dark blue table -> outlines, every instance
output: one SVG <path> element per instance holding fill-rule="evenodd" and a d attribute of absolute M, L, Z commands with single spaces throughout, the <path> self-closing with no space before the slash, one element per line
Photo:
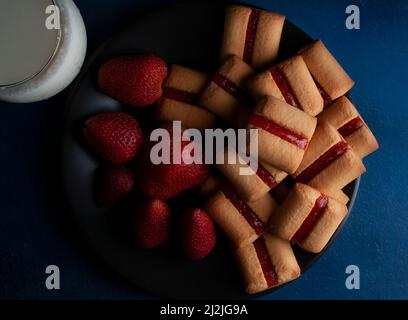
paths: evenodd
<path fill-rule="evenodd" d="M 389 2 L 377 0 L 341 1 L 264 0 L 247 2 L 269 9 L 280 11 L 314 37 L 323 39 L 356 81 L 352 94 L 363 116 L 379 139 L 381 150 L 364 161 L 369 172 L 363 176 L 357 201 L 347 224 L 333 245 L 319 262 L 300 279 L 278 291 L 264 297 L 270 299 L 408 299 L 408 204 L 407 195 L 408 133 L 408 83 L 407 79 L 408 35 L 408 2 L 402 0 Z M 0 198 L 0 298 L 56 298 L 97 299 L 101 298 L 126 299 L 154 297 L 131 286 L 110 272 L 84 249 L 64 213 L 58 190 L 58 158 L 59 136 L 62 126 L 66 91 L 48 101 L 29 105 L 0 103 Z M 93 52 L 102 41 L 144 12 L 169 1 L 99 0 L 76 0 L 85 20 L 89 39 L 89 53 Z M 61 271 L 61 290 L 47 291 L 44 285 L 46 265 L 57 264 Z M 350 4 L 360 5 L 361 13 L 361 29 L 352 31 L 345 28 L 345 7 Z M 358 265 L 361 273 L 361 290 L 347 290 L 345 286 L 345 268 L 349 265 Z"/>

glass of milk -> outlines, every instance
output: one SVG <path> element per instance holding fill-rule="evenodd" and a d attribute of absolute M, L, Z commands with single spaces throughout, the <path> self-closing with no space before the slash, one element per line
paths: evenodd
<path fill-rule="evenodd" d="M 86 30 L 80 12 L 72 0 L 0 0 L 0 100 L 11 102 L 25 103 L 43 100 L 53 96 L 68 86 L 80 71 L 86 54 Z"/>

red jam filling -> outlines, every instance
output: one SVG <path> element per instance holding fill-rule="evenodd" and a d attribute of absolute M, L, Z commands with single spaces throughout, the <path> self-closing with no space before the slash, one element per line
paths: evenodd
<path fill-rule="evenodd" d="M 274 177 L 259 163 L 258 164 L 258 168 L 256 173 L 259 178 L 270 188 L 274 188 L 277 184 L 277 183 Z"/>
<path fill-rule="evenodd" d="M 260 236 L 264 233 L 264 224 L 259 218 L 244 201 L 240 199 L 231 186 L 227 185 L 222 186 L 222 191 L 227 199 L 230 201 L 239 212 L 246 220 L 251 227 L 252 227 L 256 234 Z"/>
<path fill-rule="evenodd" d="M 285 75 L 282 71 L 282 70 L 277 67 L 273 67 L 275 68 L 270 69 L 270 72 L 274 81 L 278 87 L 282 94 L 287 104 L 292 105 L 292 106 L 297 108 L 302 109 L 300 104 L 294 92 Z"/>
<path fill-rule="evenodd" d="M 264 240 L 263 237 L 259 237 L 253 244 L 256 251 L 257 256 L 261 266 L 263 273 L 265 279 L 269 288 L 278 284 L 278 277 L 271 262 L 269 254 Z"/>
<path fill-rule="evenodd" d="M 251 65 L 252 63 L 255 40 L 256 33 L 259 17 L 259 10 L 253 9 L 252 10 L 249 17 L 246 34 L 245 45 L 244 50 L 243 59 L 246 63 Z"/>
<path fill-rule="evenodd" d="M 234 97 L 239 101 L 242 102 L 243 106 L 247 106 L 252 104 L 251 103 L 249 97 L 233 82 L 226 77 L 218 73 L 213 76 L 211 80 L 221 88 Z"/>
<path fill-rule="evenodd" d="M 328 94 L 320 84 L 314 77 L 313 79 L 323 99 L 324 103 L 324 107 L 326 107 L 332 104 L 333 101 L 329 94 Z"/>
<path fill-rule="evenodd" d="M 197 103 L 198 99 L 198 95 L 196 94 L 170 87 L 163 87 L 163 92 L 162 96 L 166 98 L 193 105 Z"/>
<path fill-rule="evenodd" d="M 334 145 L 322 155 L 319 158 L 303 171 L 295 178 L 296 182 L 307 183 L 315 177 L 319 173 L 327 167 L 345 153 L 348 148 L 347 142 L 341 141 Z"/>
<path fill-rule="evenodd" d="M 296 243 L 302 243 L 307 237 L 311 231 L 323 214 L 328 204 L 328 197 L 322 195 L 316 199 L 314 206 L 309 214 L 295 234 L 292 238 L 292 241 Z"/>
<path fill-rule="evenodd" d="M 340 128 L 338 130 L 340 134 L 344 137 L 346 137 L 350 135 L 356 131 L 364 125 L 364 123 L 360 117 L 358 116 L 348 122 Z"/>
<path fill-rule="evenodd" d="M 294 145 L 303 150 L 307 148 L 308 143 L 308 139 L 305 138 L 300 135 L 289 130 L 283 127 L 271 120 L 259 115 L 255 114 L 251 116 L 249 123 L 266 131 Z"/>

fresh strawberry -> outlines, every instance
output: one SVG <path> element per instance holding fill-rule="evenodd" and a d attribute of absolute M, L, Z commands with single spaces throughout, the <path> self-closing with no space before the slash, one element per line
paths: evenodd
<path fill-rule="evenodd" d="M 141 146 L 143 138 L 142 132 L 136 119 L 129 114 L 124 112 L 106 112 L 94 116 L 88 119 L 85 124 L 83 131 L 84 138 L 91 150 L 104 159 L 114 164 L 123 164 L 133 159 Z"/>
<path fill-rule="evenodd" d="M 127 168 L 122 166 L 117 166 L 111 165 L 99 168 L 96 172 L 95 179 L 96 201 L 99 206 L 109 206 L 114 204 L 123 198 L 131 192 L 134 186 L 134 174 L 131 170 Z"/>
<path fill-rule="evenodd" d="M 213 249 L 216 243 L 216 233 L 214 225 L 209 215 L 204 211 L 200 209 L 192 209 L 183 213 L 180 217 L 179 239 L 182 251 L 186 257 L 195 260 L 200 260 L 207 256 Z"/>
<path fill-rule="evenodd" d="M 173 131 L 171 126 L 162 127 L 169 132 L 170 138 L 170 163 L 166 164 L 162 163 L 158 164 L 153 164 L 150 157 L 150 151 L 157 142 L 148 142 L 143 147 L 139 159 L 137 170 L 139 178 L 137 184 L 138 189 L 142 195 L 149 197 L 157 198 L 165 200 L 170 198 L 181 192 L 191 188 L 203 182 L 209 175 L 209 170 L 205 164 L 191 163 L 183 160 L 190 158 L 194 155 L 194 151 L 190 153 L 186 151 L 190 150 L 191 144 L 196 147 L 192 141 L 181 141 L 181 146 L 179 151 L 180 155 L 181 163 L 174 163 L 173 150 Z"/>
<path fill-rule="evenodd" d="M 136 242 L 139 246 L 145 249 L 152 249 L 166 242 L 169 238 L 171 223 L 171 213 L 169 208 L 164 201 L 157 199 L 151 199 L 137 206 L 134 210 L 132 225 L 134 231 Z"/>
<path fill-rule="evenodd" d="M 137 107 L 142 107 L 154 104 L 158 101 L 162 93 L 162 83 L 167 74 L 167 64 L 160 58 L 151 54 L 139 54 L 141 55 L 123 56 L 111 59 L 100 68 L 98 76 L 98 83 L 102 92 L 123 103 Z"/>

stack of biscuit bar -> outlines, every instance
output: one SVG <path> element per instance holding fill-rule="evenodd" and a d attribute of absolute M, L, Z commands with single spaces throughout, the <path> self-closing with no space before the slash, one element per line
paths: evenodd
<path fill-rule="evenodd" d="M 296 51 L 295 55 L 278 59 L 282 32 L 285 20 L 283 15 L 241 5 L 231 5 L 226 8 L 224 30 L 219 64 L 211 76 L 191 69 L 174 65 L 164 85 L 164 94 L 156 115 L 160 121 L 181 120 L 184 127 L 201 129 L 212 128 L 218 123 L 224 127 L 255 129 L 257 133 L 258 159 L 255 168 L 243 160 L 249 154 L 241 154 L 231 145 L 220 151 L 225 161 L 230 154 L 235 161 L 215 165 L 215 173 L 199 187 L 199 194 L 207 198 L 204 207 L 233 245 L 233 250 L 247 293 L 256 293 L 286 283 L 300 276 L 301 271 L 292 248 L 294 244 L 307 252 L 318 253 L 324 249 L 348 212 L 347 204 L 349 199 L 343 189 L 366 171 L 362 158 L 378 149 L 378 143 L 361 115 L 347 96 L 354 82 L 326 47 L 321 40 L 314 41 Z M 254 136 L 247 131 L 247 143 L 253 142 Z"/>

